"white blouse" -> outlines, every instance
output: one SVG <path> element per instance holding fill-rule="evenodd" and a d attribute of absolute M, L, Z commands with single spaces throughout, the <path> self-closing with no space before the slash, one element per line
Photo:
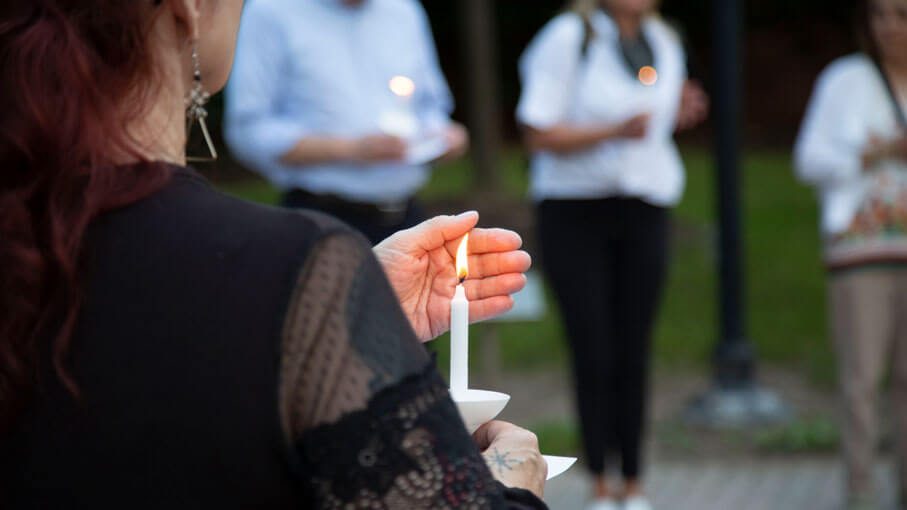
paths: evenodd
<path fill-rule="evenodd" d="M 682 88 L 687 76 L 684 51 L 678 35 L 665 23 L 653 15 L 644 21 L 642 28 L 653 50 L 659 80 L 653 86 L 645 86 L 627 68 L 620 50 L 618 27 L 605 12 L 597 12 L 591 20 L 595 33 L 584 56 L 580 55 L 585 28 L 582 19 L 576 14 L 568 13 L 557 16 L 542 29 L 521 57 L 520 70 L 523 90 L 517 111 L 517 120 L 522 124 L 538 129 L 547 129 L 561 123 L 584 125 L 618 124 L 644 112 L 651 115 L 647 136 L 638 140 L 609 140 L 586 149 L 568 154 L 540 151 L 532 156 L 530 194 L 535 199 L 582 199 L 621 196 L 637 197 L 657 206 L 673 206 L 681 199 L 685 182 L 683 165 L 673 138 Z"/>
<path fill-rule="evenodd" d="M 837 60 L 828 66 L 818 78 L 796 144 L 794 157 L 798 176 L 804 181 L 816 187 L 822 201 L 822 231 L 828 235 L 839 234 L 848 229 L 876 180 L 877 174 L 862 172 L 862 155 L 872 135 L 889 140 L 899 135 L 896 113 L 881 76 L 873 62 L 863 54 L 855 54 Z M 895 170 L 903 172 L 903 163 L 890 161 L 884 163 L 884 167 L 901 167 Z"/>

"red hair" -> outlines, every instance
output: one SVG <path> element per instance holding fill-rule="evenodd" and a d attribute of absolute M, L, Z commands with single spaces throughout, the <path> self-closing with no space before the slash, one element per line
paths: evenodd
<path fill-rule="evenodd" d="M 76 396 L 76 384 L 66 374 L 65 360 L 81 302 L 79 253 L 86 227 L 100 214 L 142 199 L 164 186 L 170 176 L 166 166 L 143 160 L 126 128 L 142 111 L 153 92 L 153 62 L 146 42 L 152 20 L 152 0 L 3 0 L 0 10 L 0 220 L 0 434 L 12 425 L 32 396 L 43 367 L 38 355 L 48 356 L 59 379 Z M 125 155 L 139 163 L 125 167 L 116 165 Z"/>

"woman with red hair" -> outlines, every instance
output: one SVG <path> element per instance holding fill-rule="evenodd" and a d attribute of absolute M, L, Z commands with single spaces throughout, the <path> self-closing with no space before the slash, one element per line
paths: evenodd
<path fill-rule="evenodd" d="M 362 238 L 328 217 L 251 205 L 218 193 L 184 163 L 188 126 L 197 121 L 204 132 L 207 95 L 224 87 L 231 66 L 243 0 L 5 0 L 0 7 L 0 296 L 0 504 L 3 508 L 154 507 L 175 506 L 301 508 L 540 508 L 545 468 L 533 434 L 503 422 L 487 424 L 470 439 L 442 380 L 420 344 L 447 329 L 449 304 L 457 280 L 452 259 L 459 239 L 470 230 L 472 278 L 466 284 L 474 321 L 501 313 L 513 305 L 510 294 L 522 287 L 529 260 L 512 231 L 474 229 L 477 213 L 437 218 L 391 237 L 372 250 Z M 515 460 L 493 480 L 482 454 L 482 448 Z"/>

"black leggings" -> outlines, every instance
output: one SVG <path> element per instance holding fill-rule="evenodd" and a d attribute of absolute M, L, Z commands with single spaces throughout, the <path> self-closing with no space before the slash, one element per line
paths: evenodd
<path fill-rule="evenodd" d="M 623 477 L 636 480 L 640 475 L 641 447 L 645 418 L 649 356 L 652 328 L 666 272 L 669 220 L 667 209 L 650 205 L 640 200 L 624 198 L 589 200 L 545 200 L 538 206 L 538 216 L 544 268 L 556 294 L 566 326 L 572 352 L 577 403 L 587 464 L 594 474 L 604 473 L 606 456 L 613 453 L 620 454 Z"/>

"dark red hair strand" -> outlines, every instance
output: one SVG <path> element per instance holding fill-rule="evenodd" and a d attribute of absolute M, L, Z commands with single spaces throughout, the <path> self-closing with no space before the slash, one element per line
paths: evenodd
<path fill-rule="evenodd" d="M 133 203 L 161 188 L 170 176 L 166 166 L 142 160 L 126 128 L 137 117 L 154 90 L 153 60 L 147 46 L 147 34 L 152 22 L 152 1 L 125 0 L 4 0 L 0 12 L 0 221 L 0 434 L 11 426 L 27 404 L 37 384 L 42 367 L 39 356 L 48 354 L 58 377 L 76 395 L 76 384 L 66 374 L 65 359 L 81 302 L 79 262 L 81 241 L 88 226 L 101 213 Z M 129 166 L 116 166 L 126 154 L 140 163 Z"/>

